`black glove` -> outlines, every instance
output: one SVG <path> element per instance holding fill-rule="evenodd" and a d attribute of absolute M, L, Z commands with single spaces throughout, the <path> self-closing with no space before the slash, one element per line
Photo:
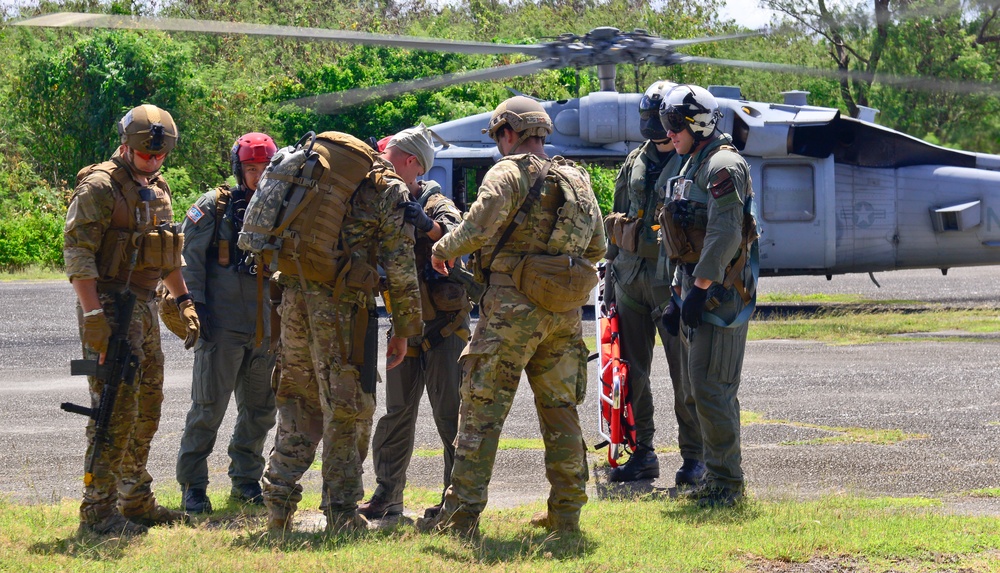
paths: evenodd
<path fill-rule="evenodd" d="M 602 303 L 606 311 L 616 300 L 615 287 L 616 282 L 613 271 L 610 264 L 604 268 L 604 272 L 602 292 Z"/>
<path fill-rule="evenodd" d="M 209 323 L 211 314 L 207 308 L 207 304 L 205 303 L 195 302 L 195 307 L 200 325 L 200 337 L 206 340 L 211 340 L 211 335 L 210 325 Z"/>
<path fill-rule="evenodd" d="M 681 311 L 681 316 L 685 324 L 690 328 L 696 328 L 702 324 L 702 313 L 704 309 L 707 297 L 707 290 L 693 286 L 688 294 L 683 301 Z"/>
<path fill-rule="evenodd" d="M 426 233 L 430 231 L 434 228 L 434 221 L 424 211 L 420 204 L 414 201 L 406 201 L 398 203 L 397 207 L 404 208 L 404 220 L 408 223 L 412 224 L 416 229 Z"/>
<path fill-rule="evenodd" d="M 662 324 L 666 331 L 672 336 L 678 336 L 681 317 L 681 310 L 672 296 L 668 305 L 661 317 Z"/>

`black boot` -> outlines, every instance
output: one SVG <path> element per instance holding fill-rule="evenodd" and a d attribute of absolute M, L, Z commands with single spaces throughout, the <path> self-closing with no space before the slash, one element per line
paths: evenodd
<path fill-rule="evenodd" d="M 676 474 L 675 480 L 677 488 L 688 487 L 697 487 L 703 483 L 706 470 L 704 463 L 699 460 L 685 458 L 681 467 Z"/>
<path fill-rule="evenodd" d="M 233 484 L 230 495 L 234 499 L 242 503 L 250 505 L 260 506 L 264 506 L 263 494 L 261 486 L 258 482 L 249 482 L 241 484 Z"/>
<path fill-rule="evenodd" d="M 212 505 L 205 488 L 185 488 L 183 499 L 183 507 L 185 512 L 189 514 L 208 514 L 212 513 Z"/>
<path fill-rule="evenodd" d="M 609 482 L 628 482 L 646 479 L 654 479 L 660 476 L 658 459 L 655 453 L 652 449 L 640 446 L 632 455 L 628 461 L 623 465 L 612 469 L 609 478 Z"/>

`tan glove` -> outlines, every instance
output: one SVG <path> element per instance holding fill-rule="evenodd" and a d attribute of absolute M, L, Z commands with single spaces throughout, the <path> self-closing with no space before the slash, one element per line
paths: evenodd
<path fill-rule="evenodd" d="M 182 317 L 186 325 L 187 333 L 184 342 L 185 349 L 191 349 L 198 340 L 200 329 L 200 324 L 194 302 L 190 299 L 182 301 L 178 306 Z"/>
<path fill-rule="evenodd" d="M 113 333 L 103 312 L 95 315 L 84 317 L 82 341 L 86 347 L 99 354 L 104 354 L 108 351 L 109 339 Z"/>

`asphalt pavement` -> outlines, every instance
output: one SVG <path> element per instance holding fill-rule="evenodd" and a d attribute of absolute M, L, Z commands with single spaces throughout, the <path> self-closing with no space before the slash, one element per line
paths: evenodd
<path fill-rule="evenodd" d="M 749 490 L 754 496 L 809 498 L 842 491 L 866 495 L 926 495 L 946 499 L 946 507 L 958 512 L 1000 514 L 998 502 L 966 495 L 971 489 L 1000 487 L 996 446 L 1000 437 L 999 339 L 986 336 L 971 340 L 898 341 L 860 345 L 833 345 L 783 340 L 748 343 L 739 398 L 746 418 L 765 421 L 743 425 L 743 459 Z M 87 403 L 86 380 L 69 376 L 69 361 L 81 353 L 74 317 L 74 294 L 66 281 L 0 282 L 0 479 L 0 493 L 20 502 L 41 503 L 79 496 L 84 452 L 84 418 L 60 411 L 60 402 Z M 877 276 L 881 289 L 866 276 L 762 278 L 761 292 L 857 294 L 880 302 L 925 301 L 950 306 L 1000 307 L 1000 267 L 954 268 L 945 277 L 937 270 L 882 273 Z M 156 489 L 175 488 L 174 467 L 185 414 L 189 406 L 192 354 L 165 330 L 166 376 L 162 423 L 154 441 L 149 466 Z M 547 492 L 541 450 L 505 450 L 500 453 L 489 491 L 493 508 L 546 498 Z M 657 429 L 656 442 L 663 472 L 653 488 L 672 487 L 673 473 L 680 464 L 665 359 L 660 354 L 653 365 Z M 539 438 L 539 431 L 530 390 L 524 382 L 503 431 L 506 438 Z M 440 488 L 441 457 L 416 457 L 411 465 L 409 482 L 425 488 Z M 235 418 L 231 411 L 224 422 L 217 450 L 209 460 L 212 488 L 227 489 L 225 444 Z M 845 442 L 842 437 L 851 428 L 901 431 L 913 437 L 893 444 Z M 591 366 L 591 392 L 580 411 L 588 443 L 597 443 L 596 368 Z M 427 401 L 423 400 L 417 438 L 417 448 L 440 448 Z M 318 471 L 309 471 L 303 483 L 318 491 Z M 375 487 L 370 460 L 365 467 L 366 488 Z M 384 404 L 384 389 L 380 385 L 378 402 Z"/>

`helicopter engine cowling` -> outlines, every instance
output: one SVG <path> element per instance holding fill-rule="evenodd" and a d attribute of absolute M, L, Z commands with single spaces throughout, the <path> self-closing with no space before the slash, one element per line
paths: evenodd
<path fill-rule="evenodd" d="M 554 122 L 556 133 L 572 137 L 579 137 L 582 141 L 594 144 L 611 144 L 626 141 L 639 142 L 643 140 L 640 129 L 637 111 L 641 94 L 625 94 L 614 92 L 596 92 L 578 99 L 579 108 L 566 108 L 555 112 Z"/>

